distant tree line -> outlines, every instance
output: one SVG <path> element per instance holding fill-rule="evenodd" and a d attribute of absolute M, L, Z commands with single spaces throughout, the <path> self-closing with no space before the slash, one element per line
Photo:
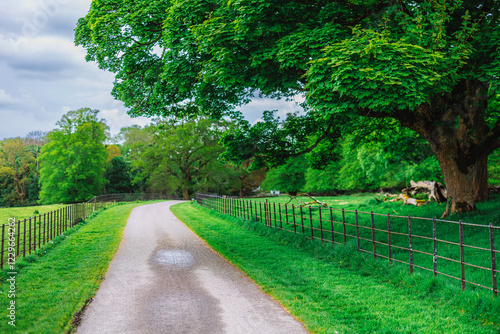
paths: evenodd
<path fill-rule="evenodd" d="M 68 203 L 84 201 L 105 193 L 155 192 L 174 195 L 188 200 L 196 191 L 233 195 L 248 195 L 259 186 L 265 176 L 265 170 L 248 171 L 240 166 L 235 166 L 218 159 L 223 147 L 219 143 L 220 136 L 230 125 L 225 121 L 213 121 L 203 118 L 179 121 L 156 119 L 146 127 L 132 126 L 123 128 L 117 136 L 111 137 L 105 120 L 98 118 L 98 110 L 84 108 L 68 112 L 56 123 L 57 128 L 47 133 L 38 131 L 32 132 L 24 138 L 10 138 L 0 141 L 0 207 L 56 203 Z"/>

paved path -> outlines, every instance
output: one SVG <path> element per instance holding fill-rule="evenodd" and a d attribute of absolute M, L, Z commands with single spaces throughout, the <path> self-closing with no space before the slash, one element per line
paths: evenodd
<path fill-rule="evenodd" d="M 210 248 L 174 216 L 169 209 L 175 202 L 165 202 L 138 207 L 133 210 L 126 226 L 123 239 L 106 275 L 94 299 L 85 311 L 82 322 L 77 331 L 79 334 L 132 333 L 150 334 L 163 333 L 205 333 L 209 334 L 224 333 L 253 333 L 264 334 L 279 333 L 294 334 L 307 333 L 301 323 L 287 313 L 280 304 L 261 291 L 253 281 Z"/>

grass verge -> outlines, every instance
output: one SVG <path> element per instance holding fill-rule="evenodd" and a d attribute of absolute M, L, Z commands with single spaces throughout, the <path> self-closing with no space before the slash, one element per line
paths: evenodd
<path fill-rule="evenodd" d="M 279 301 L 314 333 L 498 333 L 500 326 L 500 303 L 489 295 L 463 292 L 436 279 L 415 274 L 411 276 L 398 266 L 389 266 L 386 262 L 372 260 L 368 257 L 356 252 L 351 244 L 334 247 L 305 239 L 301 236 L 266 228 L 260 224 L 231 218 L 189 203 L 184 203 L 171 207 L 174 214 L 216 250 L 246 273 L 267 292 Z"/>
<path fill-rule="evenodd" d="M 6 271 L 1 272 L 0 299 L 1 318 L 0 316 L 0 333 L 16 332 L 21 333 L 65 333 L 73 331 L 80 312 L 92 297 L 99 286 L 118 247 L 122 237 L 124 228 L 131 211 L 135 207 L 149 202 L 119 205 L 114 206 L 88 219 L 63 235 L 56 238 L 44 248 L 16 263 L 16 275 L 8 275 Z M 8 309 L 10 301 L 15 301 L 15 327 L 9 325 Z M 10 287 L 7 281 L 11 276 L 15 276 L 15 298 L 10 298 L 8 291 Z"/>
<path fill-rule="evenodd" d="M 447 280 L 459 286 L 461 278 L 472 283 L 466 283 L 466 289 L 481 290 L 485 287 L 492 288 L 494 284 L 492 277 L 491 239 L 490 230 L 487 226 L 492 221 L 495 227 L 499 227 L 500 197 L 493 195 L 488 201 L 478 204 L 478 211 L 450 217 L 456 222 L 436 220 L 434 230 L 432 217 L 438 215 L 440 204 L 432 203 L 422 207 L 386 202 L 377 202 L 371 194 L 318 198 L 329 205 L 325 208 L 315 206 L 295 207 L 283 205 L 290 200 L 286 196 L 252 200 L 226 199 L 226 213 L 236 217 L 251 215 L 260 221 L 264 221 L 266 207 L 262 202 L 268 200 L 267 212 L 268 223 L 276 228 L 287 230 L 293 233 L 302 233 L 312 238 L 325 240 L 327 242 L 345 243 L 345 239 L 358 241 L 358 245 L 361 250 L 372 253 L 376 252 L 377 256 L 407 263 L 408 272 L 411 255 L 414 271 L 432 276 L 435 269 L 441 279 Z M 203 205 L 210 208 L 217 208 L 220 213 L 223 209 L 223 200 L 215 198 L 204 198 Z M 500 229 L 494 229 L 495 240 L 500 240 Z M 500 263 L 500 253 L 496 252 L 496 263 Z M 462 234 L 459 219 L 465 223 Z M 466 262 L 462 272 L 460 261 Z M 307 201 L 311 198 L 301 197 L 301 201 Z M 470 226 L 470 222 L 482 226 Z M 422 216 L 432 219 L 418 219 Z M 484 287 L 478 287 L 473 284 L 478 284 Z M 437 257 L 433 257 L 434 249 Z M 410 232 L 412 236 L 410 247 Z M 462 241 L 465 246 L 461 247 Z"/>

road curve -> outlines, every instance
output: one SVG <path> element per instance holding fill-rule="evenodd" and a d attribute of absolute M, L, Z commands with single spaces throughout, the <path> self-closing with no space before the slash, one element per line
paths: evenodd
<path fill-rule="evenodd" d="M 205 333 L 210 334 L 223 333 L 294 334 L 307 333 L 302 324 L 285 311 L 281 305 L 264 292 L 242 272 L 219 255 L 193 233 L 170 212 L 170 206 L 179 202 L 171 201 L 137 207 L 133 210 L 126 226 L 121 244 L 100 287 L 92 301 L 85 311 L 80 325 L 77 330 L 77 334 L 134 333 L 148 334 L 165 333 Z"/>

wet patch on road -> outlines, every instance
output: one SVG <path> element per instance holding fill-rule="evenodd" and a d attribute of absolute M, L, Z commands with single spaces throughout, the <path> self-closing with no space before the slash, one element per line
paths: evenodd
<path fill-rule="evenodd" d="M 188 269 L 192 267 L 195 263 L 193 255 L 189 252 L 184 250 L 162 249 L 155 251 L 152 257 L 152 261 L 155 265 L 163 267 L 167 269 Z"/>
<path fill-rule="evenodd" d="M 201 244 L 184 243 L 182 239 L 172 237 L 173 231 L 169 230 L 169 235 L 163 231 L 156 233 L 157 239 L 157 247 L 150 254 L 148 261 L 150 270 L 155 273 L 154 277 L 143 289 L 138 299 L 148 302 L 141 305 L 139 315 L 136 321 L 141 324 L 141 328 L 144 333 L 156 333 L 183 334 L 200 333 L 223 334 L 228 332 L 221 316 L 223 312 L 218 298 L 214 297 L 205 289 L 196 272 L 201 260 L 197 257 L 200 251 Z"/>

